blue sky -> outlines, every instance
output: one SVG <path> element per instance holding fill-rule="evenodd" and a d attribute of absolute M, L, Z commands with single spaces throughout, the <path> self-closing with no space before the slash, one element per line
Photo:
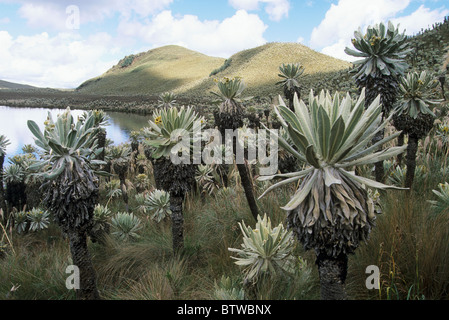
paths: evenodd
<path fill-rule="evenodd" d="M 132 0 L 128 1 L 110 0 L 0 0 L 0 79 L 44 87 L 73 88 L 89 78 L 102 74 L 125 56 L 169 44 L 177 44 L 208 55 L 226 58 L 239 51 L 272 42 L 299 42 L 317 51 L 349 61 L 353 58 L 344 54 L 344 48 L 351 45 L 350 41 L 354 31 L 360 27 L 364 29 L 369 25 L 390 20 L 408 34 L 414 34 L 449 15 L 449 0 L 312 0 L 301 1 L 291 0 Z"/>

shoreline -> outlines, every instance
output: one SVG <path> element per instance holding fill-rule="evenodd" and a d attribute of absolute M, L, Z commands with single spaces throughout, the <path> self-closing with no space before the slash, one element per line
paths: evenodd
<path fill-rule="evenodd" d="M 158 96 L 151 95 L 145 96 L 141 95 L 137 96 L 117 96 L 85 94 L 71 91 L 61 91 L 54 89 L 0 89 L 0 105 L 4 106 L 20 108 L 36 108 L 59 109 L 64 109 L 68 107 L 75 109 L 87 110 L 100 109 L 106 111 L 120 112 L 147 115 L 151 114 L 158 105 Z M 178 96 L 177 101 L 180 105 L 199 105 L 210 104 L 199 99 L 195 101 Z"/>

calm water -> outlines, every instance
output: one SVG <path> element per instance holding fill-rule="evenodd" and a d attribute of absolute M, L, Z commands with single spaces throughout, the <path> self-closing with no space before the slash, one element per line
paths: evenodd
<path fill-rule="evenodd" d="M 21 149 L 26 144 L 30 144 L 34 145 L 34 137 L 28 128 L 27 123 L 28 120 L 34 120 L 43 131 L 45 121 L 49 111 L 52 115 L 53 119 L 56 120 L 58 114 L 60 114 L 65 110 L 59 109 L 29 108 L 17 108 L 4 106 L 0 106 L 0 135 L 5 135 L 10 142 L 10 146 L 7 146 L 7 158 L 11 157 L 22 152 Z M 106 127 L 107 133 L 107 138 L 112 140 L 116 144 L 120 144 L 128 141 L 130 132 L 146 126 L 150 117 L 146 116 L 116 112 L 107 112 L 110 119 L 109 121 L 110 125 Z M 82 110 L 72 110 L 71 112 L 75 119 L 85 111 Z"/>

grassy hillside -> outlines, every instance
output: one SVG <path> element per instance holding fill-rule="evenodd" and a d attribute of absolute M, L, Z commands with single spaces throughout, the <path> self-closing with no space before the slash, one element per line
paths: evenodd
<path fill-rule="evenodd" d="M 209 75 L 210 71 L 220 66 L 224 61 L 224 59 L 211 57 L 184 48 L 179 46 L 170 45 L 155 49 L 136 55 L 129 56 L 122 59 L 119 63 L 104 74 L 98 77 L 89 80 L 79 86 L 78 91 L 83 93 L 136 95 L 145 94 L 158 94 L 167 91 L 172 91 L 179 87 L 198 81 Z"/>
<path fill-rule="evenodd" d="M 211 77 L 206 78 L 202 83 L 189 92 L 189 94 L 199 94 L 215 90 L 216 86 L 213 81 L 214 78 L 229 77 L 239 76 L 244 80 L 247 86 L 246 94 L 251 95 L 266 95 L 277 93 L 279 88 L 275 85 L 280 79 L 278 76 L 279 70 L 279 66 L 284 63 L 300 63 L 305 66 L 305 72 L 304 85 L 312 79 L 315 79 L 318 74 L 329 73 L 342 70 L 347 70 L 351 65 L 350 63 L 319 53 L 299 43 L 269 43 L 262 46 L 240 52 L 232 56 L 230 66 L 223 71 Z"/>
<path fill-rule="evenodd" d="M 283 63 L 302 63 L 306 69 L 305 74 L 313 75 L 324 72 L 332 72 L 349 68 L 350 63 L 330 57 L 312 50 L 305 46 L 297 43 L 269 43 L 262 46 L 242 51 L 234 55 L 228 60 L 229 66 L 222 71 L 210 76 L 213 71 L 219 69 L 225 63 L 225 59 L 211 57 L 177 46 L 167 46 L 159 48 L 134 56 L 125 57 L 115 66 L 101 76 L 87 81 L 78 88 L 78 92 L 101 94 L 158 94 L 162 92 L 170 91 L 190 97 L 202 96 L 215 89 L 214 78 L 239 76 L 243 78 L 248 87 L 247 93 L 261 95 L 273 93 L 277 90 L 274 84 L 279 81 L 278 68 Z"/>
<path fill-rule="evenodd" d="M 0 80 L 0 89 L 32 89 L 37 88 L 29 85 L 27 85 L 21 84 Z"/>

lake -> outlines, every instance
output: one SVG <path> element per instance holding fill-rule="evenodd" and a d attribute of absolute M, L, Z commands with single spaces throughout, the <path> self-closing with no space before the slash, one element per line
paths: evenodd
<path fill-rule="evenodd" d="M 57 116 L 66 110 L 60 109 L 30 108 L 18 108 L 14 107 L 0 106 L 0 135 L 5 135 L 10 142 L 6 150 L 7 153 L 5 161 L 5 165 L 7 165 L 6 160 L 14 155 L 22 153 L 22 147 L 27 144 L 31 144 L 35 146 L 34 141 L 34 137 L 31 133 L 27 125 L 27 120 L 34 120 L 43 131 L 45 121 L 49 112 L 52 114 L 53 120 L 56 120 Z M 134 130 L 138 130 L 148 125 L 149 116 L 128 113 L 114 112 L 107 112 L 110 125 L 106 127 L 107 133 L 107 138 L 112 140 L 115 145 L 123 143 L 128 141 L 130 132 Z M 74 120 L 85 111 L 83 110 L 71 110 Z"/>

